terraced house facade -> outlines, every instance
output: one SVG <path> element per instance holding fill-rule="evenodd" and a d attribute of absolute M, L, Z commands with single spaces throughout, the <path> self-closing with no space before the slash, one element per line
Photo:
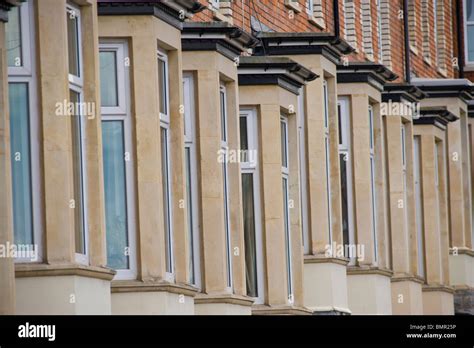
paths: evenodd
<path fill-rule="evenodd" d="M 474 314 L 474 183 L 473 144 L 474 90 L 472 83 L 474 1 L 425 0 L 173 0 L 0 0 L 0 314 Z"/>

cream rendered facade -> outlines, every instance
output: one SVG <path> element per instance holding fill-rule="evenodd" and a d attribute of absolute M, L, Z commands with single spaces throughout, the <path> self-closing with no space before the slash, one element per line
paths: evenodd
<path fill-rule="evenodd" d="M 29 139 L 32 183 L 34 242 L 41 252 L 36 263 L 0 256 L 0 314 L 178 314 L 182 315 L 453 314 L 455 301 L 467 301 L 474 291 L 474 264 L 472 224 L 473 146 L 468 104 L 472 98 L 471 85 L 458 80 L 414 81 L 412 85 L 391 83 L 396 76 L 382 64 L 341 62 L 352 49 L 345 41 L 328 34 L 306 33 L 263 33 L 255 37 L 228 23 L 194 23 L 193 14 L 203 9 L 201 3 L 191 0 L 126 5 L 118 1 L 74 0 L 2 1 L 0 18 L 0 245 L 15 244 L 15 219 L 22 214 L 15 207 L 19 187 L 12 184 L 18 152 L 15 139 L 20 107 L 8 84 L 29 84 Z M 29 32 L 22 61 L 30 63 L 26 71 L 8 63 L 7 12 L 12 20 L 19 12 L 23 31 Z M 57 114 L 58 103 L 71 102 L 76 94 L 91 114 Z M 407 115 L 384 106 L 388 103 L 421 103 L 420 115 Z M 253 162 L 242 160 L 244 125 L 256 156 Z M 243 179 L 245 173 L 254 175 L 252 210 Z M 338 254 L 337 249 L 346 246 L 363 247 L 363 255 Z M 123 224 L 111 225 L 110 220 L 118 216 Z"/>

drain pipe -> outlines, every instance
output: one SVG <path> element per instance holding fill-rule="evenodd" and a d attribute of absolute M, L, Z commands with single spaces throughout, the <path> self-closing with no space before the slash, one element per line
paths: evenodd
<path fill-rule="evenodd" d="M 464 35 L 468 34 L 463 32 L 462 24 L 463 20 L 462 15 L 462 11 L 461 7 L 462 5 L 462 1 L 456 1 L 456 24 L 457 36 L 458 56 L 458 60 L 459 78 L 464 78 L 464 48 L 463 41 L 461 33 Z"/>
<path fill-rule="evenodd" d="M 405 61 L 405 79 L 408 84 L 412 83 L 411 82 L 411 67 L 410 56 L 409 37 L 409 33 L 408 12 L 408 0 L 403 0 L 403 7 L 404 29 L 404 39 Z"/>
<path fill-rule="evenodd" d="M 334 35 L 336 39 L 339 39 L 340 35 L 340 30 L 339 11 L 339 1 L 337 0 L 333 0 L 333 6 L 334 24 Z"/>

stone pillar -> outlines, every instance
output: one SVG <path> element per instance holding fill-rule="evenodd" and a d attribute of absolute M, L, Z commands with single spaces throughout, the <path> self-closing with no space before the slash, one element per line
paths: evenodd
<path fill-rule="evenodd" d="M 0 245 L 5 249 L 8 244 L 13 244 L 12 200 L 12 194 L 11 189 L 12 185 L 11 176 L 10 139 L 8 96 L 8 84 L 7 61 L 5 23 L 0 20 L 0 192 L 2 192 L 2 198 L 0 201 Z M 0 315 L 9 315 L 15 313 L 15 285 L 14 262 L 13 258 L 0 257 Z"/>

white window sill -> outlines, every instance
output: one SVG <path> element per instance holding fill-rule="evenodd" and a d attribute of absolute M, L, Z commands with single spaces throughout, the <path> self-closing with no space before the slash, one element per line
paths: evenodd
<path fill-rule="evenodd" d="M 285 7 L 286 7 L 296 12 L 297 13 L 301 12 L 301 7 L 299 3 L 293 0 L 285 0 Z"/>
<path fill-rule="evenodd" d="M 227 16 L 221 13 L 220 10 L 219 10 L 212 8 L 211 9 L 213 13 L 213 19 L 217 20 L 218 21 L 227 22 L 232 25 L 233 25 L 233 19 L 231 16 Z"/>
<path fill-rule="evenodd" d="M 326 28 L 325 21 L 321 18 L 317 18 L 313 16 L 315 15 L 309 15 L 309 17 L 308 21 L 312 24 L 316 26 L 320 29 L 325 30 Z"/>

